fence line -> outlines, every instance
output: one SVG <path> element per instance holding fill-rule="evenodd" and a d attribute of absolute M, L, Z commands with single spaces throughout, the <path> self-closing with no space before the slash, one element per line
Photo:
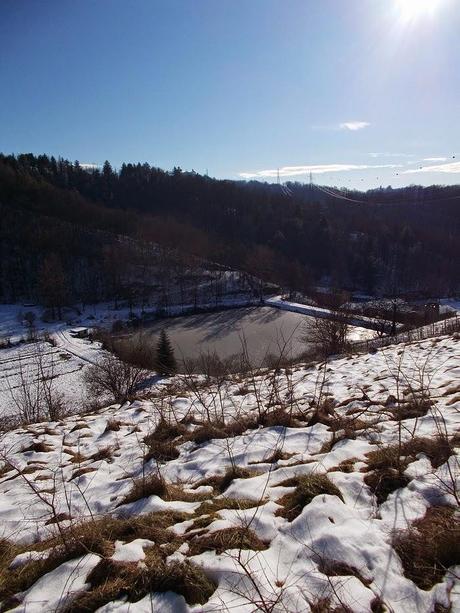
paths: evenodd
<path fill-rule="evenodd" d="M 430 338 L 443 335 L 452 334 L 456 332 L 460 332 L 460 317 L 459 315 L 418 328 L 399 333 L 392 336 L 384 336 L 379 338 L 362 341 L 357 341 L 351 344 L 351 351 L 358 353 L 365 353 L 371 350 L 396 344 L 407 343 L 424 340 Z"/>

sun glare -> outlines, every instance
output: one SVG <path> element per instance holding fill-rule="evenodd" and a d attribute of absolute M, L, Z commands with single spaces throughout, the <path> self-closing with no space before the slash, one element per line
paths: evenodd
<path fill-rule="evenodd" d="M 441 0 L 397 0 L 402 18 L 407 22 L 423 15 L 431 14 L 435 11 Z"/>

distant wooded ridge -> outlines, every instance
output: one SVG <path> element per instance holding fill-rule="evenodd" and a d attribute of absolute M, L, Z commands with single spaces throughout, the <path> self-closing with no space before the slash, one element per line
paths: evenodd
<path fill-rule="evenodd" d="M 362 192 L 348 190 L 346 201 L 333 190 L 292 182 L 286 183 L 287 189 L 277 184 L 214 179 L 177 168 L 165 171 L 147 164 L 123 164 L 116 172 L 107 161 L 101 168 L 89 167 L 60 158 L 28 154 L 14 156 L 0 154 L 0 187 L 2 258 L 0 297 L 5 300 L 13 296 L 33 294 L 39 268 L 51 253 L 59 259 L 71 287 L 78 267 L 81 275 L 96 275 L 103 280 L 104 272 L 100 266 L 102 245 L 94 230 L 132 237 L 141 244 L 153 242 L 251 273 L 268 281 L 273 281 L 289 289 L 305 291 L 314 284 L 324 283 L 337 288 L 395 295 L 408 292 L 442 295 L 460 291 L 460 258 L 458 244 L 460 233 L 460 186 L 384 188 Z M 62 232 L 63 222 L 79 230 Z"/>

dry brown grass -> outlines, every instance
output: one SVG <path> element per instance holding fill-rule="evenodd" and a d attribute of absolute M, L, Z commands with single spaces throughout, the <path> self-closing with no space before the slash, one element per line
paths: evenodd
<path fill-rule="evenodd" d="M 202 536 L 195 536 L 189 542 L 190 547 L 189 552 L 190 555 L 197 555 L 206 551 L 215 550 L 218 555 L 224 551 L 234 549 L 247 549 L 257 551 L 267 549 L 267 544 L 257 537 L 257 535 L 248 528 L 244 527 L 233 527 L 213 532 Z"/>
<path fill-rule="evenodd" d="M 337 465 L 329 469 L 328 472 L 332 472 L 337 471 L 339 472 L 350 473 L 354 471 L 354 467 L 355 463 L 359 460 L 356 458 L 349 458 L 345 460 L 344 460 Z"/>
<path fill-rule="evenodd" d="M 283 507 L 277 511 L 276 515 L 280 516 L 292 521 L 299 516 L 305 506 L 309 504 L 316 496 L 324 494 L 337 495 L 343 502 L 343 498 L 340 491 L 329 479 L 325 474 L 311 474 L 309 475 L 304 475 L 287 480 L 279 484 L 286 487 L 295 486 L 294 492 L 287 494 L 276 502 Z"/>
<path fill-rule="evenodd" d="M 169 422 L 161 418 L 154 431 L 149 434 L 145 437 L 144 441 L 148 446 L 151 440 L 164 441 L 173 440 L 186 433 L 187 429 L 184 424 L 176 422 Z"/>
<path fill-rule="evenodd" d="M 159 461 L 164 462 L 176 459 L 179 457 L 180 453 L 176 446 L 172 440 L 156 440 L 152 438 L 149 438 L 148 446 L 148 450 L 145 456 L 145 461 L 149 461 L 150 459 L 154 459 Z"/>
<path fill-rule="evenodd" d="M 217 475 L 206 478 L 197 483 L 196 487 L 204 485 L 209 485 L 213 487 L 215 491 L 222 493 L 226 490 L 234 479 L 249 478 L 257 475 L 259 473 L 243 468 L 236 467 L 232 468 L 229 468 L 224 475 Z"/>
<path fill-rule="evenodd" d="M 410 401 L 405 403 L 399 403 L 391 412 L 394 420 L 399 421 L 421 417 L 425 416 L 434 404 L 432 400 L 424 398 L 419 399 L 415 398 Z"/>
<path fill-rule="evenodd" d="M 162 497 L 167 494 L 167 490 L 166 483 L 162 477 L 156 474 L 152 474 L 139 479 L 135 479 L 132 484 L 131 488 L 122 500 L 117 506 L 131 503 L 150 496 L 155 495 Z"/>
<path fill-rule="evenodd" d="M 115 448 L 111 446 L 107 446 L 109 447 L 102 448 L 87 458 L 96 461 L 102 461 L 102 460 L 106 461 L 110 463 L 112 459 L 112 456 L 115 450 Z"/>
<path fill-rule="evenodd" d="M 410 482 L 409 478 L 400 473 L 395 468 L 381 468 L 367 474 L 364 478 L 365 484 L 369 487 L 376 497 L 377 502 L 379 505 L 386 501 L 389 495 L 395 491 L 406 486 Z"/>
<path fill-rule="evenodd" d="M 261 502 L 248 499 L 220 497 L 204 501 L 195 512 L 195 515 L 212 514 L 224 509 L 243 510 L 260 506 Z"/>
<path fill-rule="evenodd" d="M 133 480 L 132 486 L 130 490 L 118 504 L 118 506 L 134 502 L 153 495 L 157 495 L 164 500 L 169 501 L 177 500 L 189 502 L 200 502 L 208 498 L 207 494 L 185 491 L 182 484 L 172 484 L 168 483 L 157 473 L 149 475 Z"/>
<path fill-rule="evenodd" d="M 252 465 L 259 464 L 264 464 L 268 463 L 271 464 L 276 463 L 281 460 L 286 460 L 291 458 L 296 454 L 283 452 L 281 449 L 277 449 L 271 454 L 268 457 L 258 461 L 248 462 Z"/>
<path fill-rule="evenodd" d="M 368 459 L 367 463 L 370 470 L 389 467 L 394 468 L 406 467 L 410 462 L 415 460 L 417 454 L 424 453 L 430 460 L 435 469 L 447 461 L 454 451 L 455 439 L 448 439 L 444 437 L 436 437 L 432 438 L 422 437 L 415 437 L 401 444 L 401 446 L 393 445 L 380 448 L 367 454 Z"/>
<path fill-rule="evenodd" d="M 372 579 L 364 577 L 358 569 L 343 562 L 329 559 L 322 559 L 319 560 L 318 568 L 320 572 L 328 576 L 354 576 L 357 578 L 367 587 L 372 583 Z"/>
<path fill-rule="evenodd" d="M 265 427 L 279 426 L 295 428 L 298 427 L 303 427 L 306 425 L 298 421 L 292 413 L 288 411 L 283 407 L 279 406 L 272 410 L 261 414 L 259 418 L 259 424 Z"/>
<path fill-rule="evenodd" d="M 419 453 L 423 453 L 430 459 L 432 466 L 436 468 L 445 463 L 454 451 L 455 440 L 442 437 L 427 438 L 423 437 L 415 437 L 400 445 L 389 445 L 378 449 L 367 454 L 367 468 L 368 472 L 364 478 L 364 482 L 368 485 L 375 495 L 379 504 L 385 501 L 392 492 L 407 485 L 411 480 L 403 474 L 410 463 L 414 461 Z"/>
<path fill-rule="evenodd" d="M 404 570 L 405 576 L 412 580 L 418 587 L 424 590 L 429 590 L 437 583 L 441 581 L 449 567 L 460 564 L 460 524 L 454 508 L 447 507 L 430 507 L 423 518 L 415 521 L 410 530 L 396 534 L 393 541 L 393 545 L 401 560 Z"/>
<path fill-rule="evenodd" d="M 47 444 L 43 441 L 38 441 L 40 442 L 35 442 L 33 443 L 29 446 L 23 449 L 22 448 L 22 453 L 32 452 L 39 453 L 47 453 L 54 450 L 54 446 Z"/>
<path fill-rule="evenodd" d="M 0 541 L 0 600 L 8 602 L 17 594 L 31 587 L 40 577 L 53 570 L 66 561 L 91 553 L 106 557 L 112 555 L 114 548 L 113 543 L 117 540 L 129 541 L 139 538 L 149 539 L 159 545 L 164 544 L 173 552 L 183 542 L 168 528 L 174 524 L 185 520 L 187 514 L 175 512 L 160 512 L 124 519 L 107 516 L 100 519 L 70 526 L 62 531 L 62 535 L 50 538 L 35 545 L 18 546 L 6 541 Z M 14 569 L 9 568 L 10 563 L 17 554 L 24 551 L 35 550 L 42 551 L 46 549 L 52 549 L 48 558 L 41 560 L 34 560 Z M 169 550 L 165 549 L 166 556 Z"/>
<path fill-rule="evenodd" d="M 131 603 L 137 602 L 149 593 L 172 591 L 182 595 L 189 604 L 202 604 L 206 602 L 215 590 L 216 586 L 204 573 L 200 568 L 187 561 L 181 562 L 166 563 L 163 554 L 159 548 L 155 547 L 146 550 L 146 557 L 141 565 L 104 559 L 97 565 L 89 575 L 87 579 L 91 589 L 77 597 L 66 609 L 66 613 L 89 613 L 109 602 L 124 597 Z"/>
<path fill-rule="evenodd" d="M 192 440 L 197 444 L 201 444 L 209 440 L 216 439 L 233 438 L 242 434 L 248 430 L 256 429 L 259 425 L 259 420 L 254 416 L 249 416 L 243 417 L 241 416 L 237 419 L 233 419 L 227 422 L 219 421 L 207 422 L 203 423 L 196 429 L 184 436 L 184 440 Z"/>
<path fill-rule="evenodd" d="M 327 597 L 323 597 L 309 603 L 311 613 L 354 613 L 349 607 L 342 605 L 333 605 L 331 598 Z"/>
<path fill-rule="evenodd" d="M 85 422 L 78 422 L 70 431 L 70 433 L 82 429 L 89 429 L 89 427 L 87 423 Z"/>
<path fill-rule="evenodd" d="M 84 475 L 92 472 L 96 472 L 98 470 L 94 467 L 89 466 L 87 467 L 83 467 L 78 469 L 73 472 L 69 480 L 71 481 L 72 480 Z"/>
<path fill-rule="evenodd" d="M 0 469 L 0 479 L 4 477 L 6 475 L 11 471 L 14 470 L 14 467 L 10 464 L 8 462 L 4 462 Z"/>
<path fill-rule="evenodd" d="M 88 458 L 84 456 L 78 451 L 73 451 L 72 449 L 68 448 L 63 448 L 62 451 L 64 453 L 71 456 L 70 462 L 77 464 L 80 464 L 87 460 Z"/>
<path fill-rule="evenodd" d="M 106 427 L 104 432 L 118 432 L 123 424 L 121 421 L 114 419 L 109 419 L 107 422 Z"/>

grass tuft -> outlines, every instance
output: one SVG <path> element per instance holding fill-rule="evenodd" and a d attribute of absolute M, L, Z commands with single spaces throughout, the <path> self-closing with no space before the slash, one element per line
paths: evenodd
<path fill-rule="evenodd" d="M 392 544 L 401 559 L 405 576 L 410 579 L 420 588 L 424 590 L 430 590 L 434 585 L 442 580 L 448 568 L 460 564 L 460 524 L 454 508 L 449 507 L 430 507 L 424 517 L 414 522 L 413 526 L 408 531 L 396 533 Z"/>
<path fill-rule="evenodd" d="M 114 600 L 125 598 L 131 603 L 137 602 L 150 593 L 172 591 L 182 595 L 189 605 L 204 604 L 216 589 L 216 584 L 211 581 L 199 567 L 187 561 L 166 563 L 161 552 L 158 548 L 154 547 L 146 550 L 146 557 L 142 565 L 135 563 L 118 562 L 108 559 L 103 559 L 93 570 L 89 575 L 87 580 L 91 587 L 89 591 L 78 596 L 66 609 L 66 613 L 89 613 Z"/>
<path fill-rule="evenodd" d="M 234 549 L 245 549 L 258 551 L 267 549 L 267 544 L 262 541 L 257 535 L 248 528 L 242 527 L 232 527 L 207 534 L 203 536 L 195 536 L 189 543 L 190 546 L 189 555 L 198 555 L 206 551 L 215 550 L 218 555 L 224 551 Z"/>
<path fill-rule="evenodd" d="M 291 493 L 287 494 L 277 501 L 282 507 L 276 514 L 291 521 L 300 515 L 302 509 L 312 501 L 314 497 L 324 494 L 337 495 L 343 502 L 343 498 L 340 491 L 329 479 L 326 475 L 320 474 L 310 474 L 290 479 L 279 484 L 282 486 L 295 486 L 295 491 Z"/>
<path fill-rule="evenodd" d="M 234 479 L 246 478 L 250 478 L 258 474 L 244 468 L 236 467 L 227 470 L 224 475 L 218 475 L 206 478 L 200 481 L 196 486 L 196 487 L 204 485 L 211 485 L 217 492 L 223 493 L 229 486 Z"/>

